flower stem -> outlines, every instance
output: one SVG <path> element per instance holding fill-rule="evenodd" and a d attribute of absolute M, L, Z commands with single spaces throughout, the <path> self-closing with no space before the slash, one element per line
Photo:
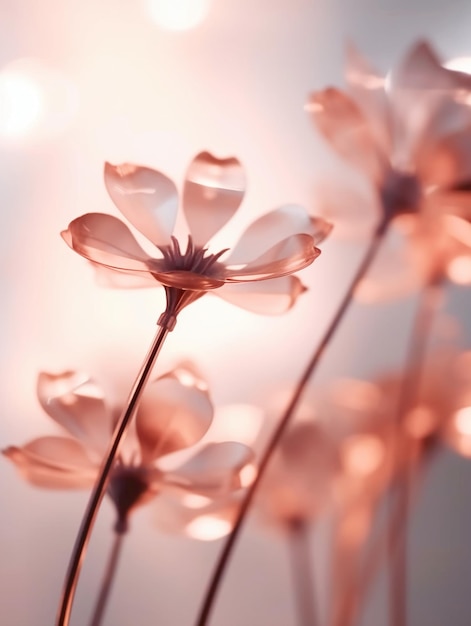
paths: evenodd
<path fill-rule="evenodd" d="M 198 626 L 206 626 L 211 612 L 218 589 L 234 546 L 262 478 L 271 458 L 290 422 L 294 414 L 303 393 L 320 360 L 349 306 L 358 285 L 366 273 L 378 250 L 387 230 L 389 222 L 386 220 L 381 222 L 375 233 L 366 253 L 336 313 L 294 390 L 293 396 L 269 441 L 260 461 L 257 476 L 248 489 L 240 507 L 234 526 L 225 543 L 216 566 L 196 624 Z"/>
<path fill-rule="evenodd" d="M 102 582 L 101 588 L 98 596 L 90 626 L 100 626 L 102 621 L 107 602 L 120 556 L 125 533 L 115 531 L 112 548 Z"/>
<path fill-rule="evenodd" d="M 433 279 L 423 290 L 413 325 L 398 401 L 395 434 L 393 438 L 393 453 L 394 471 L 390 492 L 392 498 L 397 498 L 397 513 L 399 521 L 399 529 L 392 513 L 388 527 L 389 580 L 389 595 L 391 622 L 394 626 L 407 626 L 407 549 L 408 521 L 410 502 L 410 491 L 412 479 L 412 444 L 404 430 L 404 421 L 415 402 L 422 375 L 427 343 L 433 322 L 440 300 L 441 291 L 440 284 Z"/>
<path fill-rule="evenodd" d="M 70 619 L 73 601 L 79 577 L 82 564 L 93 527 L 101 502 L 106 492 L 115 459 L 119 451 L 120 445 L 134 415 L 143 391 L 148 380 L 158 355 L 170 329 L 165 325 L 160 325 L 152 344 L 133 386 L 125 409 L 114 431 L 111 444 L 103 463 L 97 480 L 90 497 L 74 547 L 69 564 L 69 568 L 65 580 L 56 621 L 57 626 L 68 626 Z"/>
<path fill-rule="evenodd" d="M 309 527 L 303 520 L 290 525 L 288 539 L 290 548 L 292 577 L 294 586 L 298 616 L 298 622 L 299 626 L 318 626 L 318 621 L 315 604 L 315 582 L 311 563 Z"/>

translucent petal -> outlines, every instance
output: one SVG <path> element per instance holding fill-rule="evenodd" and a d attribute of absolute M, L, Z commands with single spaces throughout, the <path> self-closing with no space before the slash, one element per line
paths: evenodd
<path fill-rule="evenodd" d="M 141 449 L 142 463 L 148 463 L 162 456 L 188 447 L 199 441 L 207 431 L 211 423 L 213 415 L 213 408 L 207 392 L 199 387 L 197 381 L 183 384 L 177 379 L 170 375 L 158 379 L 147 388 L 138 410 L 136 421 L 137 434 Z"/>
<path fill-rule="evenodd" d="M 419 144 L 415 159 L 419 175 L 425 185 L 444 187 L 451 187 L 458 186 L 462 183 L 468 183 L 471 179 L 471 114 L 470 116 L 470 127 L 465 131 L 459 131 L 443 137 L 438 137 L 432 133 L 424 132 L 424 138 Z"/>
<path fill-rule="evenodd" d="M 110 215 L 95 213 L 90 213 L 77 218 L 69 224 L 68 230 L 61 233 L 67 244 L 76 252 L 90 261 L 124 271 L 128 270 L 149 272 L 148 264 L 151 259 L 139 245 L 126 225 L 118 219 Z M 154 265 L 157 260 L 153 260 Z"/>
<path fill-rule="evenodd" d="M 96 281 L 98 285 L 109 288 L 128 289 L 149 288 L 159 286 L 159 283 L 151 273 L 140 272 L 134 273 L 131 271 L 124 272 L 105 266 L 91 262 L 95 271 Z"/>
<path fill-rule="evenodd" d="M 314 246 L 312 237 L 308 235 L 294 235 L 280 242 L 257 259 L 239 269 L 230 266 L 226 268 L 226 282 L 234 282 L 255 281 L 279 277 L 288 275 L 300 270 L 309 265 L 319 256 L 321 251 Z"/>
<path fill-rule="evenodd" d="M 40 403 L 46 412 L 72 435 L 101 454 L 105 452 L 108 446 L 113 428 L 111 415 L 104 402 L 102 392 L 93 380 L 83 373 L 71 371 L 67 371 L 58 374 L 40 373 L 38 377 L 37 392 Z"/>
<path fill-rule="evenodd" d="M 384 164 L 384 157 L 381 157 L 372 129 L 367 120 L 360 111 L 358 107 L 346 94 L 334 88 L 329 88 L 323 91 L 312 94 L 305 109 L 311 114 L 315 126 L 338 154 L 375 181 L 379 180 Z"/>
<path fill-rule="evenodd" d="M 398 166 L 410 167 L 406 156 L 414 154 L 421 142 L 425 141 L 428 135 L 435 137 L 441 124 L 430 123 L 445 101 L 459 100 L 460 96 L 469 92 L 471 85 L 471 77 L 447 69 L 442 66 L 440 60 L 429 45 L 425 42 L 419 42 L 410 51 L 399 65 L 391 73 L 389 83 L 389 93 L 395 116 L 395 129 L 398 158 Z M 441 120 L 447 119 L 453 123 L 453 116 L 446 114 Z"/>
<path fill-rule="evenodd" d="M 242 283 L 227 283 L 222 287 L 214 292 L 214 294 L 235 305 L 255 313 L 266 315 L 278 315 L 284 313 L 292 308 L 300 294 L 305 292 L 306 288 L 298 278 L 294 276 L 283 276 L 278 278 L 261 281 Z"/>
<path fill-rule="evenodd" d="M 178 469 L 168 473 L 165 479 L 167 484 L 197 493 L 213 497 L 241 487 L 240 474 L 241 470 L 253 460 L 253 453 L 247 446 L 236 442 L 223 442 L 221 443 L 210 443 L 205 446 L 193 457 Z"/>
<path fill-rule="evenodd" d="M 83 488 L 92 486 L 96 477 L 97 467 L 90 459 L 82 445 L 78 442 L 71 439 L 56 437 L 43 437 L 33 440 L 22 448 L 12 447 L 8 448 L 2 452 L 14 463 L 21 474 L 27 481 L 36 486 L 48 488 Z"/>
<path fill-rule="evenodd" d="M 228 534 L 232 527 L 241 500 L 234 493 L 214 500 L 195 494 L 171 494 L 167 491 L 158 498 L 154 507 L 155 514 L 154 518 L 157 526 L 165 532 L 183 534 L 194 539 L 209 541 L 218 539 Z"/>
<path fill-rule="evenodd" d="M 328 235 L 332 228 L 330 224 L 321 218 L 312 218 L 304 208 L 298 205 L 286 205 L 264 215 L 252 223 L 243 234 L 226 261 L 226 265 L 236 265 L 248 262 L 258 257 L 261 251 L 266 250 L 292 235 L 303 234 L 308 234 L 312 236 L 316 245 Z"/>
<path fill-rule="evenodd" d="M 448 91 L 457 88 L 471 87 L 471 76 L 463 73 L 447 69 L 443 66 L 440 59 L 430 45 L 425 41 L 420 41 L 411 48 L 402 61 L 391 73 L 390 80 L 390 88 L 393 93 L 397 89 L 428 90 Z"/>
<path fill-rule="evenodd" d="M 219 230 L 226 224 L 239 207 L 244 195 L 246 183 L 243 169 L 239 161 L 235 158 L 218 159 L 206 151 L 196 156 L 190 165 L 186 175 L 183 194 L 183 207 L 193 240 L 198 245 L 203 245 Z"/>
<path fill-rule="evenodd" d="M 391 151 L 392 141 L 391 112 L 385 90 L 386 78 L 376 71 L 351 43 L 347 46 L 346 55 L 346 77 L 349 87 L 349 92 L 352 96 L 364 115 L 368 120 L 376 141 L 385 155 Z"/>
<path fill-rule="evenodd" d="M 368 303 L 387 302 L 407 295 L 421 288 L 426 282 L 430 266 L 429 261 L 435 260 L 429 249 L 424 256 L 424 247 L 417 248 L 412 245 L 408 245 L 407 241 L 400 242 L 392 241 L 390 236 L 378 252 L 367 275 L 358 286 L 355 292 L 355 296 L 360 302 Z"/>
<path fill-rule="evenodd" d="M 176 187 L 172 181 L 161 173 L 149 168 L 128 164 L 116 166 L 106 163 L 104 173 L 105 182 L 109 195 L 117 207 L 130 223 L 156 245 L 164 245 L 168 244 L 175 225 L 178 209 L 178 195 Z"/>

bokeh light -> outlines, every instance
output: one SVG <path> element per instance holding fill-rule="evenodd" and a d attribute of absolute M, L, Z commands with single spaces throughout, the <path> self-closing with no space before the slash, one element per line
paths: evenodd
<path fill-rule="evenodd" d="M 156 24 L 161 27 L 169 30 L 182 31 L 191 29 L 199 25 L 206 17 L 210 6 L 210 0 L 148 0 L 148 10 L 151 17 Z"/>
<path fill-rule="evenodd" d="M 206 516 L 201 516 L 190 522 L 186 528 L 187 533 L 192 537 L 204 541 L 210 541 L 218 539 L 228 534 L 231 529 L 231 523 L 227 520 L 216 517 L 214 516 L 208 515 Z"/>
<path fill-rule="evenodd" d="M 29 137 L 46 136 L 63 130 L 68 126 L 78 109 L 78 93 L 72 82 L 58 70 L 48 67 L 38 59 L 30 58 L 22 58 L 11 62 L 0 71 L 0 134 L 6 138 L 17 139 Z"/>

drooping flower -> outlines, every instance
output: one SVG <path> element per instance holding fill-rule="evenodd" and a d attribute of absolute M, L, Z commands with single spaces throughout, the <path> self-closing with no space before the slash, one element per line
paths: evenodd
<path fill-rule="evenodd" d="M 239 473 L 251 460 L 252 454 L 248 446 L 235 442 L 212 443 L 199 447 L 192 456 L 171 469 L 166 468 L 172 454 L 197 444 L 210 426 L 213 415 L 213 408 L 205 385 L 189 371 L 177 368 L 149 384 L 138 408 L 134 427 L 130 432 L 112 470 L 108 493 L 116 508 L 117 514 L 116 532 L 126 532 L 129 513 L 136 507 L 165 492 L 185 492 L 207 497 L 220 497 L 240 487 Z M 2 453 L 13 462 L 23 477 L 34 485 L 47 488 L 85 488 L 93 486 L 119 414 L 119 409 L 112 409 L 106 405 L 99 386 L 86 375 L 71 370 L 57 375 L 41 373 L 38 379 L 38 395 L 41 405 L 52 419 L 67 431 L 67 436 L 45 436 L 33 440 L 21 447 L 10 446 Z"/>
<path fill-rule="evenodd" d="M 166 290 L 188 291 L 186 304 L 209 290 L 230 301 L 255 311 L 277 313 L 288 309 L 304 289 L 300 281 L 291 274 L 311 264 L 321 251 L 315 246 L 330 233 L 331 226 L 322 219 L 310 217 L 304 209 L 296 205 L 284 206 L 257 219 L 246 231 L 229 255 L 225 256 L 229 249 L 208 252 L 207 242 L 224 226 L 237 210 L 244 196 L 245 182 L 244 171 L 236 158 L 218 159 L 206 152 L 197 155 L 189 166 L 183 186 L 182 205 L 190 233 L 185 244 L 172 235 L 176 221 L 179 201 L 176 185 L 161 172 L 145 167 L 128 164 L 116 166 L 105 164 L 105 183 L 111 199 L 128 221 L 155 246 L 155 253 L 149 254 L 140 246 L 127 226 L 112 215 L 90 213 L 74 220 L 62 235 L 70 247 L 98 267 L 102 281 L 111 286 L 136 287 L 163 285 Z"/>
<path fill-rule="evenodd" d="M 372 182 L 381 221 L 394 220 L 408 214 L 403 231 L 410 244 L 408 252 L 400 258 L 404 271 L 403 280 L 409 287 L 444 278 L 464 282 L 471 279 L 471 245 L 468 221 L 471 216 L 471 88 L 471 76 L 444 68 L 428 43 L 420 42 L 413 47 L 398 66 L 387 76 L 381 76 L 351 45 L 348 51 L 346 73 L 347 91 L 331 88 L 312 94 L 307 107 L 317 128 L 339 155 L 350 163 Z M 380 297 L 399 268 L 398 257 L 385 252 L 382 259 L 378 259 L 378 280 L 372 275 L 367 281 L 366 298 Z"/>

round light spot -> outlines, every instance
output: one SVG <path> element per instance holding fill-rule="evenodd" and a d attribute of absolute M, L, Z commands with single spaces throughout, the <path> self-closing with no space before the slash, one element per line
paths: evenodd
<path fill-rule="evenodd" d="M 161 27 L 169 30 L 182 31 L 191 29 L 196 27 L 206 18 L 210 5 L 210 0 L 148 0 L 148 10 L 151 17 L 156 24 Z"/>
<path fill-rule="evenodd" d="M 210 541 L 218 539 L 228 534 L 231 529 L 231 523 L 227 520 L 211 516 L 202 516 L 194 520 L 189 524 L 187 525 L 186 530 L 187 534 L 196 539 L 204 541 Z"/>

